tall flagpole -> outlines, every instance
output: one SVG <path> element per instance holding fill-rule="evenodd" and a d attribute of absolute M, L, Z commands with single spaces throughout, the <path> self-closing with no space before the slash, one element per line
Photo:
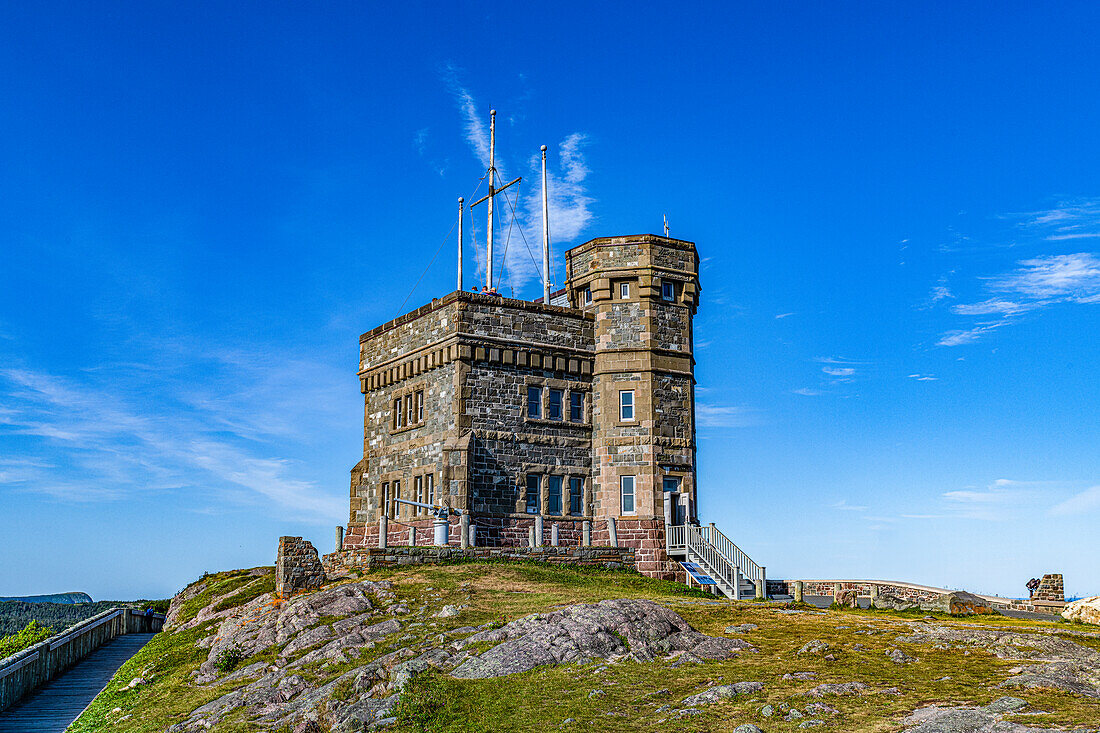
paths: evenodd
<path fill-rule="evenodd" d="M 550 264 L 549 249 L 550 245 L 548 215 L 548 196 L 546 162 L 546 156 L 547 146 L 542 144 L 541 149 L 542 179 L 543 236 L 543 265 L 544 287 L 544 304 L 550 304 Z"/>
<path fill-rule="evenodd" d="M 463 207 L 464 199 L 460 196 L 458 199 L 458 216 L 457 271 L 457 290 L 463 290 L 463 227 L 464 211 Z"/>
<path fill-rule="evenodd" d="M 494 234 L 494 205 L 493 198 L 495 182 L 495 121 L 496 109 L 490 111 L 491 118 L 490 125 L 489 178 L 489 185 L 487 239 L 487 261 L 486 284 L 490 291 L 493 287 L 493 256 Z"/>

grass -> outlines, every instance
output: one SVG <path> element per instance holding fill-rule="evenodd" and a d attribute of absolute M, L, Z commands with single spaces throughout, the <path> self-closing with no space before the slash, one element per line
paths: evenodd
<path fill-rule="evenodd" d="M 873 686 L 870 695 L 824 700 L 841 712 L 827 717 L 831 730 L 897 732 L 899 720 L 916 708 L 928 704 L 985 704 L 1006 694 L 1021 697 L 1046 714 L 1009 717 L 1032 726 L 1100 726 L 1100 705 L 1095 701 L 1047 690 L 1003 690 L 996 687 L 1019 662 L 999 659 L 981 648 L 939 650 L 895 641 L 923 619 L 888 612 L 845 609 L 821 613 L 779 614 L 776 604 L 726 602 L 686 587 L 629 573 L 525 563 L 464 563 L 383 570 L 364 574 L 367 580 L 394 580 L 396 594 L 411 609 L 401 629 L 358 658 L 337 665 L 311 665 L 301 673 L 320 684 L 402 647 L 423 648 L 440 634 L 460 627 L 503 622 L 535 612 L 612 598 L 648 598 L 674 609 L 699 631 L 720 636 L 730 624 L 755 623 L 759 629 L 740 636 L 758 648 L 731 661 L 672 667 L 666 662 L 568 665 L 540 668 L 504 679 L 458 680 L 441 673 L 416 676 L 400 698 L 398 730 L 437 733 L 483 731 L 716 731 L 752 721 L 769 731 L 797 730 L 797 724 L 760 716 L 763 705 L 806 707 L 806 692 L 820 683 L 858 680 Z M 185 719 L 192 709 L 231 690 L 232 684 L 211 689 L 189 686 L 190 674 L 205 659 L 206 651 L 193 646 L 212 626 L 158 636 L 128 663 L 70 731 L 158 732 Z M 762 692 L 703 707 L 703 715 L 675 720 L 655 711 L 664 704 L 682 708 L 680 700 L 709 686 L 748 680 L 764 682 Z M 1066 624 L 1029 622 L 1002 617 L 958 619 L 938 615 L 937 624 L 1015 629 L 1040 629 L 1098 649 L 1100 640 L 1076 635 Z M 246 571 L 209 576 L 202 591 L 207 603 L 244 602 L 259 595 Z M 827 642 L 835 660 L 795 653 L 812 638 Z M 214 729 L 233 733 L 260 730 L 240 713 Z M 899 667 L 885 656 L 889 648 L 898 648 L 921 661 Z M 819 676 L 811 681 L 782 681 L 784 672 L 813 671 Z M 434 619 L 434 613 L 447 604 L 466 606 L 459 616 Z M 124 691 L 120 688 L 137 676 L 153 677 L 151 684 Z M 354 694 L 350 684 L 340 683 L 333 696 L 342 700 Z M 238 665 L 274 659 L 277 650 L 270 649 Z M 203 606 L 190 603 L 192 619 Z M 587 697 L 594 690 L 603 690 L 601 698 Z M 900 694 L 884 693 L 895 686 Z M 667 688 L 669 695 L 652 695 Z"/>

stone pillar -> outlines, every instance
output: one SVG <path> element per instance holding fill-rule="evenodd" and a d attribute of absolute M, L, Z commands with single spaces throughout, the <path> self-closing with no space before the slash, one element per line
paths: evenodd
<path fill-rule="evenodd" d="M 343 550 L 344 536 L 344 526 L 336 526 L 335 531 L 335 551 L 339 552 Z"/>
<path fill-rule="evenodd" d="M 614 517 L 608 517 L 607 521 L 609 537 L 609 542 L 611 547 L 618 547 L 618 542 L 616 520 Z"/>
<path fill-rule="evenodd" d="M 317 552 L 311 543 L 300 537 L 280 536 L 276 567 L 276 594 L 282 598 L 287 598 L 298 592 L 319 589 L 325 580 L 325 573 Z"/>
<path fill-rule="evenodd" d="M 873 609 L 876 604 L 879 594 L 879 586 L 872 584 L 870 587 L 870 604 Z"/>
<path fill-rule="evenodd" d="M 534 529 L 536 542 L 535 547 L 541 547 L 544 543 L 544 521 L 542 515 L 536 515 Z"/>
<path fill-rule="evenodd" d="M 460 545 L 462 549 L 466 549 L 471 545 L 470 538 L 470 517 L 468 513 L 464 512 L 460 515 Z"/>
<path fill-rule="evenodd" d="M 592 529 L 590 520 L 584 520 L 582 523 L 582 546 L 591 546 L 592 543 L 591 534 Z"/>
<path fill-rule="evenodd" d="M 551 546 L 556 547 L 559 545 L 559 526 L 557 522 L 552 523 L 551 532 Z"/>
<path fill-rule="evenodd" d="M 837 582 L 838 583 L 834 583 L 834 591 L 833 595 L 834 601 L 839 603 L 839 598 L 842 591 L 842 587 L 841 583 Z"/>
<path fill-rule="evenodd" d="M 477 547 L 476 534 L 476 524 L 471 523 L 466 531 L 468 535 L 468 543 L 469 547 Z"/>
<path fill-rule="evenodd" d="M 529 528 L 529 547 L 533 550 L 536 546 L 536 531 L 534 525 Z"/>
<path fill-rule="evenodd" d="M 379 520 L 379 526 L 378 547 L 384 549 L 388 547 L 388 518 L 386 514 L 382 514 Z"/>
<path fill-rule="evenodd" d="M 792 581 L 794 602 L 799 603 L 804 602 L 804 587 L 802 581 L 798 580 L 799 581 Z"/>
<path fill-rule="evenodd" d="M 755 585 L 756 595 L 756 599 L 761 600 L 766 599 L 766 580 L 762 577 L 756 580 Z"/>
<path fill-rule="evenodd" d="M 415 546 L 415 527 L 411 526 L 408 529 L 408 546 Z"/>

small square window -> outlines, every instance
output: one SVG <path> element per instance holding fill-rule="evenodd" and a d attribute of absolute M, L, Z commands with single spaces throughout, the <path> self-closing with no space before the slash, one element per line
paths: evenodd
<path fill-rule="evenodd" d="M 570 393 L 570 421 L 575 422 L 583 422 L 584 418 L 584 393 L 575 391 Z"/>
<path fill-rule="evenodd" d="M 592 296 L 592 292 L 590 287 L 585 287 L 583 290 L 583 300 L 584 304 L 591 304 L 593 299 Z"/>
<path fill-rule="evenodd" d="M 527 414 L 528 418 L 537 419 L 541 417 L 541 388 L 537 387 L 527 387 Z"/>
<path fill-rule="evenodd" d="M 559 516 L 562 512 L 562 493 L 563 479 L 559 476 L 550 476 L 548 479 L 548 500 L 547 513 Z"/>
<path fill-rule="evenodd" d="M 635 417 L 634 398 L 634 390 L 625 390 L 619 392 L 620 400 L 620 421 L 634 421 Z"/>
<path fill-rule="evenodd" d="M 539 514 L 539 498 L 541 482 L 541 477 L 536 474 L 528 474 L 526 478 L 526 512 L 529 514 Z"/>
<path fill-rule="evenodd" d="M 621 496 L 621 514 L 636 514 L 635 501 L 635 476 L 620 476 Z"/>
<path fill-rule="evenodd" d="M 621 299 L 629 299 L 630 295 L 630 286 L 628 282 L 624 282 L 619 285 Z"/>
<path fill-rule="evenodd" d="M 582 514 L 583 489 L 584 483 L 583 478 L 577 477 L 571 477 L 569 480 L 569 488 L 570 494 L 569 499 L 570 513 L 576 515 Z"/>
<path fill-rule="evenodd" d="M 675 289 L 673 281 L 662 281 L 662 298 L 666 301 L 673 301 L 675 297 Z"/>
<path fill-rule="evenodd" d="M 547 412 L 547 418 L 551 420 L 561 420 L 563 415 L 562 411 L 563 407 L 563 398 L 564 394 L 562 390 L 558 389 L 548 389 Z"/>
<path fill-rule="evenodd" d="M 678 477 L 665 476 L 663 480 L 663 488 L 664 492 L 678 492 L 680 489 L 681 479 Z"/>

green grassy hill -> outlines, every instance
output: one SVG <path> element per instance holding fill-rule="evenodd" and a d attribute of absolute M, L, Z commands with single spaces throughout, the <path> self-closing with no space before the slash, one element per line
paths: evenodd
<path fill-rule="evenodd" d="M 70 732 L 291 731 L 313 717 L 315 732 L 358 730 L 364 725 L 355 716 L 398 731 L 719 731 L 751 723 L 766 731 L 796 731 L 810 724 L 847 731 L 899 731 L 906 716 L 930 705 L 970 706 L 959 715 L 1023 722 L 1038 729 L 1100 725 L 1100 635 L 1097 628 L 992 617 L 964 619 L 922 614 L 800 608 L 771 603 L 730 602 L 630 573 L 525 564 L 467 564 L 389 570 L 337 581 L 312 594 L 283 601 L 272 598 L 273 576 L 252 571 L 218 573 L 189 586 L 173 602 L 170 627 L 130 660 Z M 566 664 L 538 656 L 541 628 L 586 606 L 611 599 L 651 600 L 711 638 L 748 642 L 726 659 L 711 661 L 688 652 L 650 653 L 615 631 L 598 639 L 612 653 Z M 514 675 L 462 679 L 471 661 L 512 659 L 521 652 L 544 661 Z M 1045 665 L 1062 658 L 1073 660 L 1056 669 Z"/>

